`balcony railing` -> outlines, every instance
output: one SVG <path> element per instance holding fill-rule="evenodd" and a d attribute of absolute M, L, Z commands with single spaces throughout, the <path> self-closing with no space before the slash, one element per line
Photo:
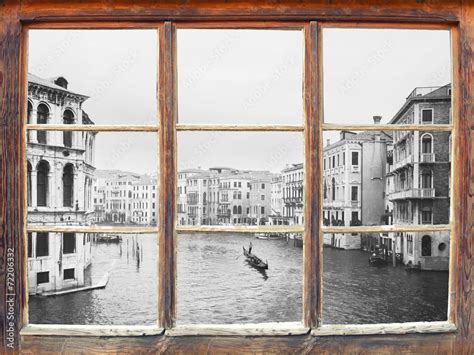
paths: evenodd
<path fill-rule="evenodd" d="M 392 170 L 396 170 L 401 168 L 407 165 L 412 164 L 413 164 L 413 156 L 411 155 L 409 155 L 405 157 L 394 162 L 394 169 Z"/>
<path fill-rule="evenodd" d="M 399 191 L 394 192 L 389 195 L 389 199 L 392 200 L 403 199 L 407 199 L 414 198 L 412 199 L 423 198 L 434 198 L 435 196 L 435 189 L 433 188 L 426 188 L 416 189 L 412 188 L 414 189 L 410 189 Z"/>
<path fill-rule="evenodd" d="M 421 154 L 420 155 L 420 163 L 434 163 L 435 161 L 435 154 L 433 153 L 423 153 Z"/>
<path fill-rule="evenodd" d="M 360 172 L 360 168 L 359 165 L 352 165 L 351 167 L 351 171 L 352 173 L 356 173 Z"/>

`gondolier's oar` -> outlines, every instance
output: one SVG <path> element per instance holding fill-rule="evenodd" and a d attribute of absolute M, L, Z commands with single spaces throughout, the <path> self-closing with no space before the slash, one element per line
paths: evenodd
<path fill-rule="evenodd" d="M 236 260 L 242 255 L 244 254 L 239 254 L 237 258 L 234 259 Z"/>

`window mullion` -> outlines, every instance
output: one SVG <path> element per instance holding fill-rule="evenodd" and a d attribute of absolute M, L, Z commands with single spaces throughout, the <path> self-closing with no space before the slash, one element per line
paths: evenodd
<path fill-rule="evenodd" d="M 322 201 L 320 194 L 321 190 L 321 168 L 320 164 L 321 148 L 320 139 L 321 135 L 320 112 L 322 96 L 320 92 L 319 62 L 318 27 L 317 22 L 310 22 L 305 29 L 305 65 L 304 78 L 305 132 L 305 212 L 304 255 L 304 282 L 303 305 L 304 322 L 306 326 L 316 327 L 320 324 L 322 311 L 322 270 L 319 214 Z"/>
<path fill-rule="evenodd" d="M 159 143 L 159 184 L 160 188 L 159 195 L 159 207 L 158 266 L 158 322 L 161 327 L 169 328 L 173 326 L 176 312 L 175 301 L 176 297 L 175 290 L 176 269 L 175 254 L 176 246 L 175 229 L 175 209 L 176 151 L 176 130 L 175 126 L 176 116 L 176 59 L 175 28 L 171 22 L 165 22 L 160 30 L 159 37 L 158 94 L 160 118 Z"/>

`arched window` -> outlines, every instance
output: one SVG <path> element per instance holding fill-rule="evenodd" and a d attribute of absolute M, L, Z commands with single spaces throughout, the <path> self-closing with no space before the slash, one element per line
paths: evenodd
<path fill-rule="evenodd" d="M 74 177 L 74 169 L 72 164 L 66 164 L 63 170 L 63 206 L 66 207 L 73 207 L 73 203 Z"/>
<path fill-rule="evenodd" d="M 32 123 L 32 116 L 31 118 L 33 108 L 31 102 L 28 101 L 27 110 L 27 123 L 30 124 Z M 27 141 L 30 141 L 30 130 L 27 130 Z"/>
<path fill-rule="evenodd" d="M 38 163 L 37 169 L 37 206 L 47 206 L 48 194 L 49 173 L 50 169 L 49 163 L 43 160 Z"/>
<path fill-rule="evenodd" d="M 334 201 L 336 198 L 336 193 L 335 182 L 335 178 L 332 178 L 332 200 Z"/>
<path fill-rule="evenodd" d="M 233 206 L 233 214 L 237 214 L 237 206 Z"/>
<path fill-rule="evenodd" d="M 432 240 L 430 236 L 428 235 L 426 235 L 422 237 L 422 256 L 431 256 Z"/>
<path fill-rule="evenodd" d="M 421 176 L 421 186 L 423 189 L 427 189 L 432 188 L 432 174 L 431 170 L 423 170 Z"/>
<path fill-rule="evenodd" d="M 28 162 L 27 165 L 27 205 L 30 206 L 31 206 L 32 202 L 32 188 L 31 183 L 32 185 L 31 177 L 32 167 L 30 162 Z"/>
<path fill-rule="evenodd" d="M 74 116 L 73 112 L 69 110 L 65 110 L 63 114 L 63 123 L 66 124 L 73 124 L 74 122 Z M 63 131 L 63 143 L 65 147 L 72 147 L 72 132 L 70 131 Z"/>
<path fill-rule="evenodd" d="M 49 115 L 49 111 L 48 107 L 44 104 L 40 104 L 38 107 L 37 112 L 37 123 L 40 124 L 47 124 L 48 119 Z M 37 139 L 38 143 L 47 144 L 47 136 L 46 131 L 37 131 Z"/>
<path fill-rule="evenodd" d="M 237 214 L 242 214 L 242 206 L 238 206 L 237 212 L 239 213 Z"/>
<path fill-rule="evenodd" d="M 206 197 L 206 192 L 204 192 L 203 195 L 203 203 L 206 203 L 206 199 L 207 195 Z"/>
<path fill-rule="evenodd" d="M 426 134 L 422 136 L 422 146 L 421 148 L 422 154 L 431 154 L 433 146 L 432 141 L 433 140 L 431 135 L 430 134 Z"/>

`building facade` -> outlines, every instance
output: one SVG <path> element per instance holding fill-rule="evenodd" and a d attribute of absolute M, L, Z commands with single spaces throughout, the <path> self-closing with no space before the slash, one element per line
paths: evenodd
<path fill-rule="evenodd" d="M 37 130 L 27 132 L 27 179 L 28 225 L 53 226 L 57 224 L 72 226 L 88 225 L 94 222 L 94 206 L 92 202 L 94 165 L 94 148 L 96 133 L 87 131 L 81 132 Z M 28 291 L 33 294 L 56 291 L 71 288 L 84 285 L 84 272 L 91 262 L 91 236 L 84 233 L 29 232 L 27 236 L 28 252 Z M 94 124 L 82 109 L 82 104 L 88 97 L 68 90 L 68 81 L 62 77 L 44 79 L 28 74 L 28 98 L 27 119 L 30 124 Z"/>
<path fill-rule="evenodd" d="M 339 140 L 331 145 L 329 141 L 324 148 L 323 157 L 323 223 L 327 226 L 343 226 L 378 225 L 382 224 L 385 211 L 385 177 L 387 145 L 391 144 L 391 136 L 383 132 L 375 131 L 356 133 L 348 131 L 341 131 Z M 361 249 L 361 239 L 359 234 L 343 233 L 324 234 L 324 244 L 341 249 Z M 381 116 L 374 116 L 374 124 L 380 124 Z"/>
<path fill-rule="evenodd" d="M 389 174 L 391 184 L 388 198 L 393 204 L 393 224 L 449 224 L 450 188 L 451 137 L 449 132 L 396 131 L 394 135 L 393 148 L 393 167 Z M 421 233 L 409 232 L 392 234 L 397 251 L 402 255 L 403 263 L 411 267 L 427 270 L 448 270 L 450 237 L 447 231 Z M 439 87 L 415 88 L 409 96 L 403 106 L 390 122 L 392 124 L 449 124 L 451 113 L 451 85 Z"/>
<path fill-rule="evenodd" d="M 303 206 L 304 198 L 303 190 L 304 176 L 304 169 L 302 163 L 296 163 L 283 169 L 281 173 L 283 185 L 283 215 L 281 219 L 272 219 L 278 224 L 290 225 L 297 224 L 304 224 L 304 210 Z"/>

